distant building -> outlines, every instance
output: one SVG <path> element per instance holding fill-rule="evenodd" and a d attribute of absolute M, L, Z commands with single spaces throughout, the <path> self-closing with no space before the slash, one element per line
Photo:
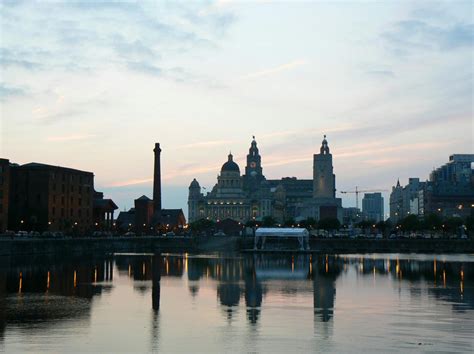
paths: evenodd
<path fill-rule="evenodd" d="M 95 230 L 112 230 L 114 227 L 114 211 L 118 209 L 118 206 L 114 203 L 112 199 L 104 199 L 104 196 L 102 192 L 98 192 L 94 192 L 93 210 L 93 214 L 94 224 Z"/>
<path fill-rule="evenodd" d="M 377 222 L 384 220 L 384 200 L 381 193 L 365 193 L 362 202 L 362 210 L 364 217 L 368 220 L 373 220 Z"/>
<path fill-rule="evenodd" d="M 184 228 L 186 220 L 182 209 L 163 209 L 161 201 L 161 151 L 160 144 L 156 142 L 154 150 L 154 168 L 153 191 L 153 200 L 144 195 L 134 201 L 134 207 L 127 211 L 120 212 L 116 222 L 119 230 L 124 231 L 135 231 L 143 234 L 158 231 L 164 232 L 169 231 L 178 231 Z"/>
<path fill-rule="evenodd" d="M 233 155 L 229 153 L 227 161 L 223 164 L 217 179 L 217 184 L 205 196 L 202 192 L 198 181 L 194 178 L 189 187 L 188 208 L 189 212 L 188 217 L 190 222 L 205 218 L 216 221 L 230 219 L 244 223 L 250 220 L 262 220 L 266 217 L 272 217 L 281 222 L 289 218 L 294 219 L 312 217 L 318 220 L 324 218 L 332 217 L 342 219 L 341 199 L 335 198 L 335 176 L 333 172 L 332 159 L 326 138 L 324 138 L 319 154 L 314 155 L 313 180 L 299 180 L 294 177 L 271 180 L 267 180 L 263 174 L 262 161 L 255 137 L 251 143 L 247 159 L 244 176 L 240 174 L 240 169 L 233 159 Z"/>
<path fill-rule="evenodd" d="M 396 186 L 392 187 L 392 191 L 390 197 L 390 220 L 395 223 L 409 215 L 413 213 L 413 209 L 411 207 L 413 199 L 418 198 L 418 193 L 420 189 L 424 184 L 424 182 L 420 182 L 420 178 L 409 178 L 409 182 L 405 187 L 401 187 L 399 180 Z"/>
<path fill-rule="evenodd" d="M 348 208 L 343 208 L 343 224 L 346 225 L 352 225 L 361 221 L 362 221 L 362 213 L 360 209 L 355 207 L 346 207 Z"/>
<path fill-rule="evenodd" d="M 455 154 L 450 156 L 448 163 L 436 169 L 431 173 L 428 181 L 424 182 L 420 182 L 418 178 L 410 178 L 407 186 L 402 187 L 398 181 L 397 186 L 392 188 L 392 192 L 390 196 L 390 219 L 395 222 L 410 214 L 414 214 L 423 217 L 430 214 L 436 214 L 442 217 L 465 217 L 470 215 L 474 215 L 474 171 L 473 167 L 474 159 L 474 154 Z"/>
<path fill-rule="evenodd" d="M 9 203 L 10 176 L 10 163 L 8 159 L 0 159 L 0 233 L 4 232 L 7 228 L 8 223 Z"/>
<path fill-rule="evenodd" d="M 434 170 L 430 175 L 429 180 L 424 187 L 419 193 L 420 215 L 426 215 L 432 213 L 436 213 L 445 217 L 457 216 L 464 217 L 474 214 L 474 171 L 473 167 L 474 161 L 474 154 L 455 154 L 450 156 L 448 163 Z"/>

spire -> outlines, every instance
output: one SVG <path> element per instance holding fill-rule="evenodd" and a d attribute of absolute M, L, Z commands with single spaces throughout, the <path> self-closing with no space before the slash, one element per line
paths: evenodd
<path fill-rule="evenodd" d="M 398 177 L 397 182 L 397 187 L 396 185 L 397 188 L 401 187 L 400 182 Z"/>
<path fill-rule="evenodd" d="M 230 150 L 228 157 L 228 161 L 233 161 L 233 156 Z"/>
<path fill-rule="evenodd" d="M 324 136 L 320 150 L 320 154 L 324 154 L 325 155 L 330 153 L 330 152 L 327 140 L 326 139 L 326 135 L 324 135 Z"/>

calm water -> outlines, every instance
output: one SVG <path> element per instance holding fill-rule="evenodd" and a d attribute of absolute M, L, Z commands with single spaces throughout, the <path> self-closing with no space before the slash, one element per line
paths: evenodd
<path fill-rule="evenodd" d="M 7 352 L 177 352 L 410 352 L 473 352 L 474 346 L 474 256 L 367 255 L 315 256 L 290 255 L 268 256 L 239 255 L 231 256 L 201 255 L 136 255 L 129 254 L 91 259 L 50 260 L 42 258 L 23 260 L 0 259 L 0 350 Z"/>

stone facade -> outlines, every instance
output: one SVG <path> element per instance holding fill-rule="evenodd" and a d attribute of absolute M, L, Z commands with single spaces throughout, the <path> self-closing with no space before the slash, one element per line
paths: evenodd
<path fill-rule="evenodd" d="M 328 217 L 337 217 L 342 219 L 342 211 L 340 199 L 335 198 L 335 176 L 333 172 L 332 159 L 326 139 L 324 139 L 319 154 L 314 155 L 313 180 L 299 180 L 292 176 L 274 180 L 267 180 L 263 174 L 262 159 L 255 138 L 251 142 L 246 161 L 245 174 L 241 176 L 239 167 L 233 160 L 233 155 L 229 153 L 227 162 L 223 164 L 215 186 L 205 196 L 202 192 L 199 182 L 194 178 L 189 187 L 188 208 L 188 221 L 192 222 L 204 218 L 216 221 L 220 220 L 229 219 L 244 223 L 250 220 L 261 220 L 269 215 L 281 223 L 287 218 Z"/>

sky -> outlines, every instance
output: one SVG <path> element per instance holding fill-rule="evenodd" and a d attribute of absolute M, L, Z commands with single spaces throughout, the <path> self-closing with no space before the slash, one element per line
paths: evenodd
<path fill-rule="evenodd" d="M 290 176 L 312 179 L 312 155 L 318 151 L 325 133 L 333 156 L 337 191 L 346 207 L 355 205 L 354 194 L 340 195 L 339 191 L 358 189 L 391 189 L 398 179 L 405 185 L 410 176 L 426 180 L 431 170 L 447 162 L 451 153 L 474 153 L 473 106 L 474 21 L 472 2 L 394 1 L 330 1 L 203 1 L 171 2 L 139 1 L 0 1 L 0 156 L 17 163 L 39 162 L 90 171 L 95 174 L 95 188 L 114 200 L 121 210 L 133 206 L 133 200 L 144 194 L 152 197 L 153 143 L 160 142 L 162 149 L 163 207 L 187 209 L 188 186 L 194 177 L 210 191 L 230 150 L 243 171 L 252 136 L 256 135 L 265 176 L 272 179 Z"/>

